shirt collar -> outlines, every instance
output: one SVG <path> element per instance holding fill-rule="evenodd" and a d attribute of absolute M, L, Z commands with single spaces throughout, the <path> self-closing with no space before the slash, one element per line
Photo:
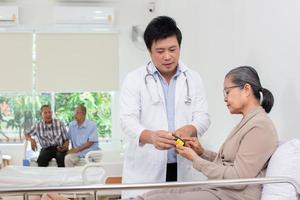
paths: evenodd
<path fill-rule="evenodd" d="M 46 125 L 52 125 L 54 123 L 54 119 L 51 120 L 53 121 L 49 124 L 45 124 L 47 123 L 43 120 L 42 121 L 42 125 L 44 129 L 48 126 Z"/>
<path fill-rule="evenodd" d="M 87 121 L 86 118 L 80 127 L 81 128 L 85 128 L 87 125 Z M 76 120 L 75 121 L 74 126 L 78 127 L 78 124 Z"/>
<path fill-rule="evenodd" d="M 175 74 L 176 75 L 173 75 L 172 79 L 176 79 L 180 74 L 182 72 L 180 68 L 178 66 Z M 159 77 L 164 79 L 160 72 L 156 69 L 157 70 L 153 73 L 156 74 L 158 75 L 156 76 L 160 76 Z"/>
<path fill-rule="evenodd" d="M 153 62 L 152 61 L 148 63 L 147 66 L 148 70 L 150 74 L 154 74 L 154 73 L 158 72 L 158 71 Z M 179 60 L 178 63 L 177 71 L 179 68 L 180 72 L 185 72 L 189 69 L 180 61 L 182 60 Z"/>
<path fill-rule="evenodd" d="M 187 69 L 183 64 L 182 66 L 181 62 L 178 62 L 178 66 L 177 66 L 175 75 L 172 77 L 177 78 L 183 71 L 184 73 Z M 153 63 L 154 62 L 150 62 L 148 65 L 150 66 L 149 72 L 153 74 L 155 74 L 160 77 L 162 78 L 163 77 L 159 71 L 158 70 Z"/>

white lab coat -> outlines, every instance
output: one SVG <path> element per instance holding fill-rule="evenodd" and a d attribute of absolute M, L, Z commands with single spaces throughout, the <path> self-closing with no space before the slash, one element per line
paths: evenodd
<path fill-rule="evenodd" d="M 152 63 L 130 72 L 123 82 L 120 101 L 121 105 L 120 121 L 122 130 L 128 138 L 128 143 L 124 158 L 123 174 L 122 178 L 124 183 L 138 183 L 161 182 L 165 182 L 166 178 L 167 150 L 158 150 L 151 144 L 140 144 L 139 140 L 141 132 L 146 129 L 153 130 L 168 130 L 168 126 L 165 102 L 163 90 L 160 82 L 157 78 L 157 84 L 151 76 L 147 76 L 147 86 L 145 83 L 145 77 L 147 73 L 146 66 L 152 74 L 155 68 Z M 185 72 L 188 80 L 190 96 L 192 100 L 189 105 L 185 104 L 185 100 L 187 95 L 187 91 L 186 78 L 182 72 L 176 79 L 175 105 L 175 129 L 179 128 L 187 124 L 191 124 L 195 126 L 199 137 L 206 131 L 210 123 L 208 112 L 207 100 L 201 78 L 197 72 L 193 71 L 180 62 L 179 63 L 181 70 Z M 177 156 L 178 170 L 178 181 L 193 181 L 199 177 L 200 172 L 193 169 L 191 162 L 181 156 Z M 145 192 L 141 190 L 122 192 L 122 198 L 132 197 Z"/>

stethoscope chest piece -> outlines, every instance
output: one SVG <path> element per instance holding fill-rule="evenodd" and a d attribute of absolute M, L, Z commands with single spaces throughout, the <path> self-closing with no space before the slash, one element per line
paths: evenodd
<path fill-rule="evenodd" d="M 187 105 L 190 105 L 192 101 L 192 100 L 190 96 L 186 96 L 184 103 Z"/>

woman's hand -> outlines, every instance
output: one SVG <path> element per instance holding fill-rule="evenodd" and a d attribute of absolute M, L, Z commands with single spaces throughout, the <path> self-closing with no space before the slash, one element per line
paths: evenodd
<path fill-rule="evenodd" d="M 177 145 L 176 148 L 177 153 L 189 160 L 192 161 L 198 157 L 197 153 L 192 149 L 190 147 L 180 146 L 182 145 Z"/>
<path fill-rule="evenodd" d="M 184 138 L 185 142 L 185 144 L 186 146 L 192 148 L 200 157 L 203 154 L 204 150 L 204 149 L 198 140 L 198 138 L 196 137 L 187 137 L 189 138 Z"/>

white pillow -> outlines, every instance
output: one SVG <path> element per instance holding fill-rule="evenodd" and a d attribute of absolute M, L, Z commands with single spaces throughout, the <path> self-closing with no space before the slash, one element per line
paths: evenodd
<path fill-rule="evenodd" d="M 292 178 L 300 184 L 300 140 L 296 139 L 291 140 L 286 142 L 280 145 L 274 153 L 271 158 L 267 170 L 266 177 L 277 177 L 281 176 L 288 177 Z M 282 183 L 278 184 L 265 184 L 263 188 L 261 200 L 297 200 L 295 190 L 293 186 L 287 183 Z"/>

